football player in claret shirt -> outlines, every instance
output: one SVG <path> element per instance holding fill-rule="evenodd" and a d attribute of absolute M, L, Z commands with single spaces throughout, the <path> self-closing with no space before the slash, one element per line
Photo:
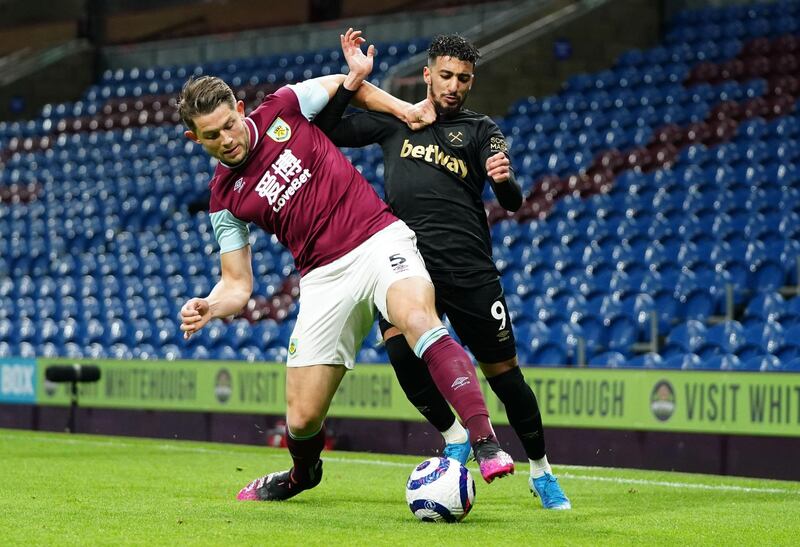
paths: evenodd
<path fill-rule="evenodd" d="M 221 258 L 221 279 L 205 298 L 192 298 L 181 308 L 181 328 L 188 339 L 211 319 L 232 316 L 245 306 L 254 288 L 248 226 L 249 222 L 276 236 L 290 251 L 301 274 L 299 315 L 289 342 L 287 365 L 287 439 L 293 465 L 288 471 L 272 473 L 251 482 L 236 497 L 241 500 L 285 500 L 320 483 L 322 472 L 321 451 L 325 440 L 324 420 L 335 392 L 346 371 L 353 368 L 355 356 L 374 319 L 375 308 L 394 322 L 429 368 L 435 382 L 470 429 L 470 441 L 486 482 L 513 472 L 513 459 L 501 450 L 493 432 L 474 368 L 466 352 L 449 335 L 435 311 L 433 285 L 416 248 L 414 233 L 387 208 L 368 183 L 321 131 L 309 122 L 327 103 L 340 84 L 355 92 L 360 104 L 405 118 L 416 109 L 361 81 L 371 72 L 374 50 L 370 45 L 366 55 L 361 51 L 361 32 L 349 30 L 341 39 L 350 74 L 324 77 L 286 86 L 269 96 L 248 116 L 225 82 L 215 77 L 192 78 L 183 86 L 178 109 L 187 128 L 186 135 L 220 161 L 210 183 L 210 215 Z"/>
<path fill-rule="evenodd" d="M 548 509 L 567 509 L 571 507 L 547 461 L 542 421 L 536 397 L 523 376 L 518 365 L 513 331 L 499 275 L 493 260 L 490 233 L 481 196 L 488 178 L 500 205 L 513 212 L 521 206 L 522 195 L 511 168 L 504 137 L 490 117 L 462 108 L 473 82 L 479 51 L 460 35 L 436 36 L 428 51 L 428 64 L 422 73 L 428 88 L 427 99 L 432 102 L 438 115 L 435 123 L 415 132 L 393 117 L 374 112 L 362 112 L 340 119 L 351 93 L 340 87 L 331 103 L 315 121 L 339 147 L 360 147 L 379 142 L 383 152 L 386 200 L 392 211 L 416 233 L 418 246 L 435 286 L 437 310 L 448 317 L 458 337 L 475 356 L 491 388 L 505 406 L 508 419 L 519 438 L 530 461 L 530 488 Z M 379 320 L 387 351 L 406 396 L 445 437 L 445 454 L 465 462 L 470 450 L 467 434 L 437 389 L 425 364 L 415 355 L 395 323 L 385 316 Z"/>

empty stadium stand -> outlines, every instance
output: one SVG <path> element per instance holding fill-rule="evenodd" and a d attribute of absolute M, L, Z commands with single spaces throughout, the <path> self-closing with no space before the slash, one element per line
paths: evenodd
<path fill-rule="evenodd" d="M 522 363 L 549 366 L 629 367 L 767 371 L 800 370 L 800 172 L 800 2 L 777 2 L 679 12 L 657 48 L 627 51 L 607 71 L 572 76 L 556 96 L 520 98 L 499 121 L 527 199 L 519 212 L 508 215 L 485 193 L 497 267 L 502 272 Z M 330 49 L 195 65 L 109 70 L 78 102 L 48 105 L 37 119 L 0 125 L 0 356 L 282 360 L 296 314 L 297 278 L 290 255 L 266 234 L 254 231 L 252 239 L 256 284 L 253 298 L 237 319 L 213 324 L 185 343 L 175 317 L 186 298 L 207 293 L 220 270 L 210 223 L 192 204 L 201 203 L 214 166 L 197 146 L 185 139 L 174 108 L 175 95 L 189 75 L 215 74 L 228 80 L 251 109 L 264 95 L 285 83 L 342 71 L 340 52 Z M 405 42 L 378 44 L 381 54 L 373 81 L 379 84 L 389 67 L 426 47 L 427 37 Z M 379 148 L 345 151 L 381 194 L 384 172 Z M 363 362 L 387 361 L 374 329 L 358 356 Z"/>

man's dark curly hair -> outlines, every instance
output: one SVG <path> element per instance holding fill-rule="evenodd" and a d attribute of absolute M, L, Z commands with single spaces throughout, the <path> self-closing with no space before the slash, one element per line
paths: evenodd
<path fill-rule="evenodd" d="M 436 58 L 444 56 L 449 56 L 457 59 L 475 64 L 480 57 L 478 49 L 467 40 L 458 34 L 437 35 L 431 43 L 428 50 L 428 56 L 429 62 L 433 62 Z"/>

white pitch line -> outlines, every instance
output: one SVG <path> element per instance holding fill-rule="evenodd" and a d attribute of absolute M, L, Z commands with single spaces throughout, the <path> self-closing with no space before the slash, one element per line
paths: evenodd
<path fill-rule="evenodd" d="M 0 434 L 0 439 L 24 440 L 27 441 L 33 440 L 38 442 L 96 446 L 112 448 L 125 448 L 136 449 L 143 448 L 142 445 L 113 440 L 107 441 L 103 441 L 87 439 L 73 438 L 41 437 L 32 437 L 10 434 Z M 230 450 L 162 444 L 151 444 L 149 448 L 154 448 L 166 451 L 228 455 L 241 455 L 242 452 Z M 273 457 L 278 455 L 266 454 L 265 457 Z M 178 440 L 174 442 L 182 442 Z"/>
<path fill-rule="evenodd" d="M 751 493 L 800 494 L 800 490 L 794 490 L 775 488 L 749 487 L 722 484 L 716 485 L 697 483 L 674 482 L 668 481 L 661 481 L 645 479 L 632 479 L 598 476 L 576 475 L 570 473 L 560 473 L 559 476 L 563 478 L 591 481 L 642 485 L 660 487 L 697 489 L 702 490 L 725 491 L 731 491 Z M 570 466 L 559 466 L 562 467 L 572 467 Z"/>
<path fill-rule="evenodd" d="M 713 485 L 709 484 L 611 477 L 592 475 L 586 475 L 563 472 L 558 475 L 565 479 L 657 487 L 680 488 L 715 491 L 728 491 L 748 493 L 783 494 L 791 494 L 800 495 L 800 490 L 783 489 L 779 488 L 748 487 L 726 484 Z M 0 439 L 5 439 L 46 442 L 76 445 L 86 445 L 116 448 L 142 448 L 142 445 L 111 440 L 107 441 L 51 437 L 32 437 L 12 434 L 0 434 Z M 185 446 L 170 444 L 155 444 L 151 446 L 160 450 L 204 454 L 242 456 L 242 451 Z M 401 468 L 412 468 L 408 463 L 396 462 L 377 459 L 349 458 L 344 458 L 325 454 L 324 461 L 347 464 L 359 464 Z M 623 468 L 601 468 L 586 466 L 559 465 L 557 468 L 589 471 L 601 469 L 605 471 L 612 470 L 624 472 Z M 261 454 L 266 458 L 285 458 L 286 454 Z M 516 476 L 527 479 L 527 474 L 520 474 Z"/>

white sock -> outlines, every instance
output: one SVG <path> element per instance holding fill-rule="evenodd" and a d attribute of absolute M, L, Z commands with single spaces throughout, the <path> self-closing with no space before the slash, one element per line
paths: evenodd
<path fill-rule="evenodd" d="M 538 478 L 542 476 L 546 473 L 552 474 L 552 470 L 548 461 L 546 455 L 539 459 L 535 460 L 529 459 L 530 465 L 530 474 L 534 479 Z"/>
<path fill-rule="evenodd" d="M 461 425 L 457 419 L 456 419 L 451 427 L 442 433 L 442 435 L 446 444 L 460 444 L 466 442 L 468 439 L 468 435 L 466 429 Z"/>

